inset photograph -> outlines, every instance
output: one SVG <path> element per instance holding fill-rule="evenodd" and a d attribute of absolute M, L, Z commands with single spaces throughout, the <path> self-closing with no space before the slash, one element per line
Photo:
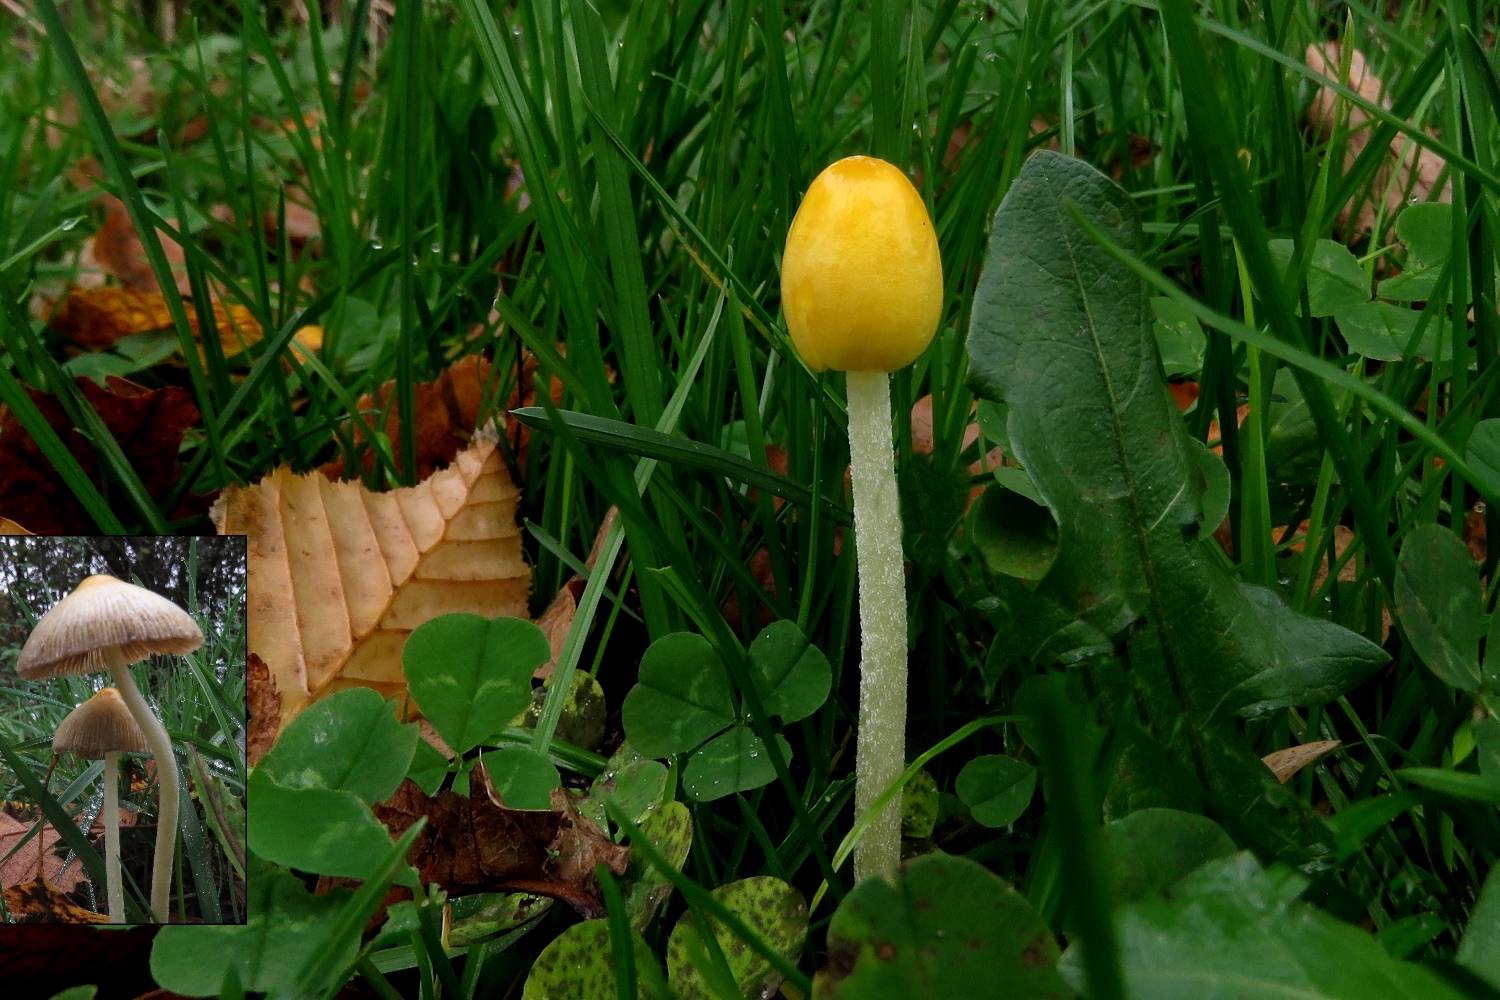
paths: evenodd
<path fill-rule="evenodd" d="M 245 709 L 246 675 L 246 549 L 244 536 L 46 536 L 0 535 L 0 921 L 15 924 L 245 923 L 246 915 Z"/>

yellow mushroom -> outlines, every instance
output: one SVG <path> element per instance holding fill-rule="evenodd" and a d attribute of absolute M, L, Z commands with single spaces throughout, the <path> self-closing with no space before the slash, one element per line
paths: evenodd
<path fill-rule="evenodd" d="M 859 587 L 862 660 L 856 771 L 856 816 L 863 816 L 905 768 L 906 612 L 899 503 L 894 470 L 888 373 L 914 362 L 930 344 L 942 315 L 943 291 L 941 261 L 934 229 L 920 195 L 897 167 L 873 157 L 852 156 L 830 165 L 813 181 L 790 227 L 782 265 L 782 304 L 793 343 L 811 368 L 845 370 Z M 895 874 L 900 852 L 900 798 L 896 795 L 873 820 L 854 851 L 855 878 Z"/>

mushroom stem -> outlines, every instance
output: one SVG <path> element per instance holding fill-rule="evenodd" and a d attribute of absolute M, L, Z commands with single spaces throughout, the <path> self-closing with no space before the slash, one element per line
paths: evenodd
<path fill-rule="evenodd" d="M 166 729 L 150 708 L 135 683 L 131 671 L 118 646 L 110 646 L 102 650 L 117 689 L 143 733 L 156 761 L 159 796 L 158 820 L 151 888 L 151 907 L 157 921 L 166 924 L 178 815 L 179 785 L 178 770 Z"/>
<path fill-rule="evenodd" d="M 859 592 L 862 663 L 856 767 L 855 814 L 861 816 L 904 769 L 907 686 L 907 628 L 900 511 L 894 468 L 889 379 L 885 372 L 847 372 L 847 402 Z M 900 798 L 888 804 L 868 828 L 854 850 L 856 880 L 878 875 L 893 877 L 900 858 Z"/>
<path fill-rule="evenodd" d="M 125 920 L 120 862 L 118 799 L 118 751 L 109 751 L 105 753 L 104 798 L 107 888 L 110 923 L 123 924 Z"/>

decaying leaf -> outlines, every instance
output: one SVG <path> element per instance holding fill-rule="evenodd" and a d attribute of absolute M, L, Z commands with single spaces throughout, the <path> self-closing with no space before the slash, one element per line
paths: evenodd
<path fill-rule="evenodd" d="M 1281 783 L 1285 783 L 1304 767 L 1316 761 L 1342 745 L 1340 740 L 1326 740 L 1306 743 L 1270 753 L 1262 758 L 1264 762 L 1273 772 Z"/>
<path fill-rule="evenodd" d="M 1361 201 L 1356 231 L 1369 233 L 1375 226 L 1375 203 L 1384 200 L 1384 218 L 1389 222 L 1407 201 L 1428 201 L 1445 166 L 1444 161 L 1430 150 L 1414 146 L 1406 136 L 1396 135 L 1373 181 L 1374 198 Z M 1330 135 L 1344 105 L 1348 115 L 1348 139 L 1343 169 L 1347 171 L 1369 144 L 1374 125 L 1370 116 L 1361 108 L 1349 106 L 1331 89 L 1324 87 L 1317 91 L 1308 111 L 1309 123 L 1321 138 Z M 1343 82 L 1370 103 L 1388 110 L 1392 104 L 1381 79 L 1370 72 L 1363 53 L 1356 49 L 1349 53 L 1349 72 Z M 1331 79 L 1339 79 L 1342 54 L 1336 41 L 1309 44 L 1304 60 L 1311 69 Z M 1451 201 L 1451 183 L 1445 183 L 1437 199 L 1443 202 Z M 1342 227 L 1348 224 L 1348 205 L 1342 208 L 1338 223 Z M 1401 172 L 1391 184 L 1393 174 L 1398 168 Z"/>
<path fill-rule="evenodd" d="M 550 660 L 536 669 L 533 676 L 543 680 L 551 675 L 576 615 L 579 601 L 582 597 L 587 583 L 581 575 L 574 574 L 559 590 L 557 594 L 537 620 L 537 624 L 548 638 L 552 656 Z M 585 565 L 592 572 L 617 514 L 617 508 L 611 506 L 605 513 Z"/>
<path fill-rule="evenodd" d="M 250 652 L 247 657 L 247 705 L 248 715 L 246 739 L 247 760 L 254 767 L 274 743 L 280 720 L 280 697 L 276 685 L 265 664 L 256 653 Z"/>
<path fill-rule="evenodd" d="M 279 726 L 283 726 L 313 699 L 356 684 L 372 687 L 387 697 L 406 696 L 401 651 L 412 629 L 438 615 L 463 610 L 489 617 L 526 617 L 531 580 L 515 518 L 518 493 L 498 452 L 494 435 L 485 435 L 456 456 L 454 463 L 413 486 L 375 494 L 357 482 L 333 482 L 319 472 L 299 476 L 282 466 L 251 487 L 226 489 L 212 513 L 219 532 L 248 534 L 249 649 L 263 661 L 279 695 Z"/>
<path fill-rule="evenodd" d="M 417 452 L 415 464 L 418 478 L 425 479 L 442 466 L 452 462 L 478 423 L 488 390 L 492 398 L 497 388 L 491 385 L 493 370 L 489 363 L 474 354 L 453 363 L 436 381 L 414 385 L 416 420 L 415 433 Z M 359 411 L 366 414 L 387 413 L 384 429 L 398 467 L 401 461 L 400 428 L 400 406 L 394 398 L 395 381 L 388 381 L 381 386 L 378 395 L 366 394 L 358 402 Z M 352 474 L 341 457 L 325 465 L 322 469 L 329 478 L 339 479 Z M 363 427 L 355 423 L 356 439 L 364 441 Z M 366 469 L 370 469 L 373 458 L 366 454 L 364 461 Z M 491 410 L 497 401 L 490 398 Z"/>
<path fill-rule="evenodd" d="M 102 194 L 101 200 L 105 207 L 105 219 L 99 230 L 85 241 L 79 256 L 80 270 L 99 283 L 101 274 L 113 276 L 128 288 L 145 292 L 160 292 L 160 286 L 147 258 L 144 246 L 130 219 L 124 203 L 112 195 Z M 190 290 L 183 249 L 166 232 L 158 230 L 158 234 L 164 254 L 175 275 L 175 282 L 180 293 L 188 294 Z M 175 220 L 167 219 L 169 224 L 176 226 Z"/>
<path fill-rule="evenodd" d="M 599 826 L 577 812 L 566 789 L 554 789 L 551 794 L 552 810 L 510 810 L 494 803 L 488 795 L 462 796 L 450 791 L 429 798 L 408 778 L 388 802 L 373 807 L 377 817 L 388 826 L 393 837 L 399 837 L 421 816 L 428 821 L 407 857 L 425 883 L 434 883 L 454 896 L 490 892 L 522 892 L 563 900 L 588 919 L 606 915 L 593 869 L 602 861 L 616 876 L 625 873 L 629 860 L 629 848 L 614 844 Z M 487 779 L 474 784 L 489 786 Z"/>
<path fill-rule="evenodd" d="M 17 523 L 5 517 L 0 517 L 0 535 L 29 535 L 34 534 Z"/>
<path fill-rule="evenodd" d="M 88 378 L 76 379 L 80 390 L 111 432 L 152 498 L 160 498 L 174 485 L 178 472 L 178 451 L 185 430 L 198 422 L 199 413 L 188 390 L 175 386 L 151 390 L 111 374 L 102 388 Z M 37 445 L 9 409 L 0 410 L 0 511 L 41 534 L 86 534 L 96 529 L 93 522 Z M 56 429 L 89 478 L 97 484 L 99 460 L 84 436 L 74 429 L 60 403 L 52 396 L 27 387 L 27 391 L 48 423 Z"/>
<path fill-rule="evenodd" d="M 92 289 L 72 289 L 51 317 L 50 324 L 54 330 L 83 347 L 94 350 L 106 349 L 125 336 L 172 327 L 172 319 L 162 292 L 144 292 L 125 287 L 112 286 Z M 236 304 L 226 305 L 216 300 L 211 305 L 225 355 L 231 357 L 262 338 L 262 328 L 246 307 Z M 193 334 L 198 335 L 198 317 L 190 302 L 185 307 Z"/>
<path fill-rule="evenodd" d="M 21 924 L 58 923 L 87 924 L 103 924 L 111 922 L 108 915 L 88 910 L 76 905 L 56 886 L 44 879 L 34 879 L 4 890 L 3 896 L 6 907 L 15 922 Z"/>
<path fill-rule="evenodd" d="M 71 866 L 66 873 L 62 871 L 64 860 L 53 851 L 60 839 L 58 832 L 50 825 L 45 825 L 41 831 L 42 845 L 39 852 L 35 837 L 0 866 L 0 886 L 16 886 L 37 876 L 39 859 L 43 867 L 44 875 L 65 893 L 73 891 L 83 876 L 78 865 Z M 23 841 L 34 827 L 34 822 L 23 822 L 4 812 L 0 812 L 0 857 L 5 857 Z"/>

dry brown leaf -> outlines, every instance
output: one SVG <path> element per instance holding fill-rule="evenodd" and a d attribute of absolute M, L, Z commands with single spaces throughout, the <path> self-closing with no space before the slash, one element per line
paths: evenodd
<path fill-rule="evenodd" d="M 429 820 L 408 854 L 408 861 L 417 868 L 424 883 L 435 883 L 455 896 L 484 892 L 524 892 L 565 901 L 588 920 L 606 915 L 593 869 L 602 861 L 616 876 L 623 874 L 629 862 L 629 848 L 614 843 L 596 823 L 577 812 L 566 789 L 551 791 L 552 810 L 511 810 L 494 801 L 488 780 L 479 767 L 473 787 L 485 787 L 486 796 L 464 797 L 448 790 L 430 798 L 408 778 L 387 803 L 374 806 L 375 815 L 388 826 L 393 837 L 398 837 L 422 816 Z"/>
<path fill-rule="evenodd" d="M 453 363 L 436 381 L 414 385 L 416 417 L 416 468 L 419 479 L 425 479 L 437 469 L 452 462 L 478 422 L 480 408 L 491 377 L 492 367 L 480 357 L 472 355 Z M 395 381 L 389 381 L 380 387 L 378 397 L 367 393 L 358 402 L 359 410 L 368 416 L 389 407 L 384 429 L 398 467 L 401 461 L 400 440 L 400 406 L 392 397 L 395 392 Z M 338 479 L 350 474 L 342 457 L 325 465 L 322 470 L 329 478 Z M 357 441 L 365 441 L 363 429 L 357 422 L 354 426 Z M 366 454 L 364 461 L 367 470 L 372 467 L 373 456 Z"/>
<path fill-rule="evenodd" d="M 0 517 L 0 535 L 29 535 L 34 534 L 17 523 L 5 517 Z"/>
<path fill-rule="evenodd" d="M 1384 216 L 1388 223 L 1408 200 L 1428 201 L 1444 167 L 1444 161 L 1428 149 L 1414 146 L 1408 137 L 1399 134 L 1392 141 L 1374 181 L 1374 198 L 1362 201 L 1356 227 L 1357 232 L 1370 233 L 1375 225 L 1374 199 L 1385 199 Z M 1321 138 L 1330 135 L 1343 106 L 1347 108 L 1349 133 L 1343 170 L 1347 171 L 1368 146 L 1375 123 L 1363 109 L 1347 105 L 1331 88 L 1323 87 L 1316 92 L 1308 111 L 1308 123 Z M 1349 71 L 1344 83 L 1369 103 L 1388 110 L 1391 104 L 1381 79 L 1370 71 L 1363 53 L 1356 49 L 1350 53 Z M 1309 45 L 1305 57 L 1306 64 L 1314 71 L 1330 79 L 1339 79 L 1342 54 L 1338 42 L 1323 42 Z M 1451 183 L 1446 183 L 1439 194 L 1438 201 L 1451 202 Z M 1348 225 L 1348 208 L 1344 205 L 1338 221 L 1341 228 Z M 1390 182 L 1398 165 L 1402 172 L 1394 184 Z"/>
<path fill-rule="evenodd" d="M 1267 767 L 1275 774 L 1279 782 L 1284 784 L 1304 767 L 1316 761 L 1342 745 L 1340 740 L 1326 740 L 1302 744 L 1270 753 L 1262 758 Z"/>
<path fill-rule="evenodd" d="M 173 385 L 152 391 L 116 376 L 107 376 L 105 388 L 86 378 L 76 379 L 80 390 L 111 432 L 152 498 L 160 498 L 174 485 L 177 475 L 179 447 L 185 430 L 198 422 L 200 415 L 187 390 Z M 85 534 L 96 530 L 94 522 L 11 411 L 0 408 L 0 483 L 0 510 L 41 534 Z M 55 428 L 92 482 L 99 484 L 98 459 L 86 439 L 75 430 L 55 397 L 27 387 L 27 391 L 48 423 Z"/>
<path fill-rule="evenodd" d="M 72 865 L 65 874 L 63 871 L 64 859 L 56 854 L 54 849 L 61 839 L 60 834 L 49 824 L 42 829 L 41 859 L 46 879 L 63 892 L 72 892 L 84 877 L 79 865 Z M 35 838 L 0 866 L 0 885 L 17 886 L 27 879 L 35 879 L 37 875 L 38 849 Z M 6 856 L 30 831 L 35 822 L 22 822 L 5 813 L 0 813 L 0 857 Z"/>
<path fill-rule="evenodd" d="M 34 879 L 4 890 L 3 896 L 6 907 L 17 924 L 59 923 L 76 924 L 106 924 L 110 922 L 109 916 L 79 907 L 55 886 L 43 879 Z"/>
<path fill-rule="evenodd" d="M 85 240 L 79 258 L 80 269 L 84 272 L 102 273 L 113 276 L 128 288 L 145 292 L 160 292 L 160 286 L 148 260 L 144 246 L 123 203 L 116 196 L 100 195 L 105 207 L 105 219 L 99 230 Z M 171 266 L 179 292 L 185 295 L 190 294 L 184 251 L 166 232 L 158 230 L 158 234 L 167 262 Z M 175 228 L 176 221 L 168 218 L 167 222 Z"/>
<path fill-rule="evenodd" d="M 283 726 L 314 699 L 350 686 L 369 686 L 389 697 L 406 693 L 400 655 L 409 631 L 437 615 L 461 610 L 486 616 L 526 616 L 532 572 L 523 559 L 515 512 L 518 495 L 492 436 L 485 436 L 457 455 L 453 464 L 413 486 L 375 494 L 357 482 L 334 482 L 320 472 L 297 476 L 284 465 L 250 487 L 226 489 L 212 512 L 219 533 L 248 534 L 249 649 L 263 661 L 279 695 L 279 726 Z"/>

